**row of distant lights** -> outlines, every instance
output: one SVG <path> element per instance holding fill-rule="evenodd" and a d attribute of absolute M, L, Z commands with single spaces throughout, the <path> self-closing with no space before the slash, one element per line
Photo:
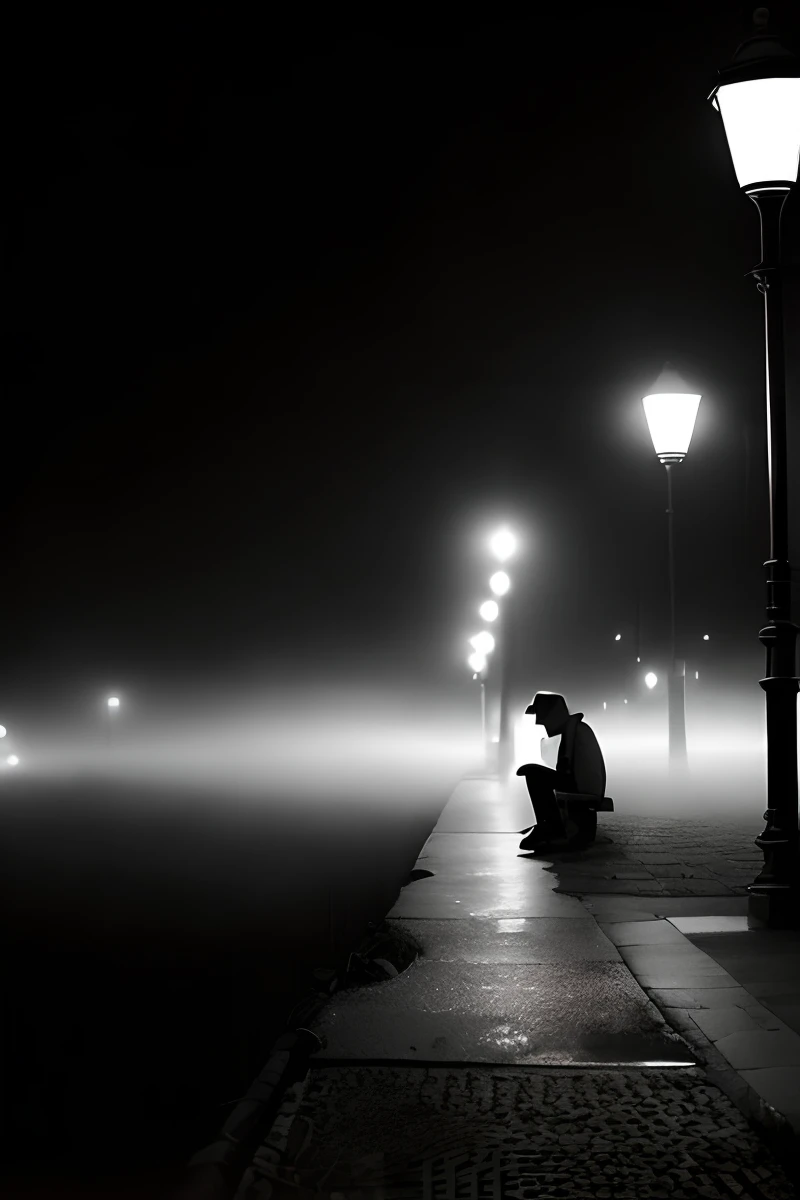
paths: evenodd
<path fill-rule="evenodd" d="M 658 681 L 656 674 L 652 672 L 648 672 L 644 677 L 644 681 L 648 689 L 652 690 L 656 685 Z M 615 637 L 615 641 L 619 642 L 622 636 L 619 632 Z M 710 639 L 708 634 L 704 634 L 703 641 L 709 641 Z M 699 671 L 695 670 L 695 680 L 699 680 Z M 603 702 L 603 709 L 607 710 L 607 702 Z M 637 656 L 637 663 L 641 663 L 641 658 Z M 627 705 L 628 701 L 624 698 L 623 703 Z"/>
<path fill-rule="evenodd" d="M 8 765 L 13 767 L 19 765 L 19 759 L 17 755 L 11 754 L 5 760 Z M 7 730 L 4 726 L 0 725 L 0 738 L 7 736 Z"/>
<path fill-rule="evenodd" d="M 19 764 L 19 757 L 15 754 L 11 754 L 4 760 L 8 766 L 15 767 Z M 109 709 L 118 709 L 120 706 L 120 699 L 117 697 L 109 697 L 107 701 L 107 705 Z M 7 737 L 7 730 L 5 726 L 0 725 L 0 739 Z"/>
<path fill-rule="evenodd" d="M 487 630 L 482 630 L 468 640 L 473 650 L 466 661 L 477 677 L 486 669 L 489 654 L 495 649 L 495 637 Z M 510 530 L 503 528 L 495 533 L 490 540 L 490 547 L 495 557 L 501 562 L 507 561 L 515 552 L 518 540 Z M 489 578 L 489 586 L 494 596 L 502 597 L 509 591 L 511 582 L 507 573 L 500 569 Z M 490 599 L 483 602 L 479 609 L 479 614 L 484 621 L 491 623 L 495 621 L 499 615 L 500 609 L 496 600 Z"/>

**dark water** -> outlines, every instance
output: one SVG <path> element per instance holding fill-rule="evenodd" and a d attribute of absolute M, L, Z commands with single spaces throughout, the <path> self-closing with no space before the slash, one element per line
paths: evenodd
<path fill-rule="evenodd" d="M 384 917 L 446 799 L 446 791 L 349 808 L 345 796 L 326 808 L 193 796 L 174 789 L 162 794 L 95 780 L 48 787 L 18 786 L 4 796 L 0 824 L 0 866 L 2 882 L 2 1068 L 4 1195 L 161 1195 L 173 1182 L 182 1163 L 209 1138 L 261 1066 L 315 966 L 340 963 L 371 921 Z"/>

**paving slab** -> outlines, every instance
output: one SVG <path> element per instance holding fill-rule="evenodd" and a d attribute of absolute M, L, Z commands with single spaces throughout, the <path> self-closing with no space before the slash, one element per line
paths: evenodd
<path fill-rule="evenodd" d="M 456 921 L 418 920 L 388 921 L 389 925 L 408 932 L 423 949 L 423 958 L 436 961 L 478 963 L 560 963 L 566 960 L 589 961 L 622 961 L 619 952 L 594 921 L 565 920 L 561 918 L 541 917 L 517 919 L 471 918 Z"/>
<path fill-rule="evenodd" d="M 695 977 L 700 976 L 723 976 L 727 974 L 722 966 L 709 956 L 699 951 L 684 938 L 680 943 L 666 943 L 659 945 L 624 945 L 619 948 L 624 960 L 635 975 L 650 976 L 660 973 L 666 975 L 671 979 L 682 975 Z"/>
<path fill-rule="evenodd" d="M 765 1021 L 757 1021 L 752 1011 L 738 1006 L 726 1006 L 710 1009 L 698 1009 L 691 1012 L 692 1019 L 711 1042 L 715 1043 L 733 1033 L 762 1032 L 769 1027 L 769 1014 L 765 1014 Z"/>
<path fill-rule="evenodd" d="M 784 1027 L 778 1030 L 762 1030 L 743 1032 L 734 1032 L 714 1042 L 717 1047 L 737 1070 L 773 1067 L 789 1067 L 800 1068 L 800 1037 Z M 795 1071 L 796 1087 L 800 1074 Z"/>
<path fill-rule="evenodd" d="M 442 811 L 436 826 L 436 834 L 450 832 L 498 832 L 517 833 L 517 842 L 521 838 L 517 831 L 533 823 L 532 807 L 524 780 L 516 778 L 508 784 L 502 784 L 496 780 L 477 779 L 462 781 L 455 790 Z"/>
<path fill-rule="evenodd" d="M 739 987 L 736 980 L 726 974 L 713 975 L 707 974 L 688 975 L 680 968 L 673 973 L 665 969 L 657 974 L 636 975 L 637 980 L 642 987 L 649 991 L 656 990 L 682 988 L 692 991 L 708 989 L 711 980 L 715 989 L 731 989 Z"/>
<path fill-rule="evenodd" d="M 463 917 L 510 918 L 549 917 L 580 920 L 593 919 L 576 897 L 556 895 L 548 886 L 529 886 L 525 875 L 515 870 L 512 859 L 506 876 L 493 879 L 466 872 L 441 874 L 433 878 L 419 880 L 402 889 L 400 896 L 388 915 L 392 919 L 412 918 L 421 919 L 459 919 Z"/>
<path fill-rule="evenodd" d="M 687 935 L 724 932 L 726 933 L 748 931 L 748 919 L 747 914 L 739 915 L 676 916 L 667 918 L 680 932 Z"/>
<path fill-rule="evenodd" d="M 547 862 L 518 852 L 519 834 L 452 832 L 440 833 L 438 829 L 427 841 L 419 865 L 432 874 L 428 877 L 418 879 L 404 887 L 388 916 L 393 919 L 409 918 L 447 919 L 467 917 L 503 918 L 547 917 L 592 920 L 591 916 L 576 897 L 555 895 L 553 877 L 546 870 Z"/>
<path fill-rule="evenodd" d="M 648 988 L 648 994 L 660 1009 L 673 1008 L 690 1010 L 701 1009 L 714 1009 L 737 1006 L 746 1009 L 754 1003 L 754 998 L 747 990 L 734 986 L 688 988 L 684 987 L 664 988 Z M 706 982 L 714 982 L 717 977 L 706 977 Z"/>
<path fill-rule="evenodd" d="M 665 919 L 655 919 L 651 921 L 608 922 L 600 921 L 600 926 L 608 938 L 617 946 L 684 944 L 685 940 L 680 932 Z"/>

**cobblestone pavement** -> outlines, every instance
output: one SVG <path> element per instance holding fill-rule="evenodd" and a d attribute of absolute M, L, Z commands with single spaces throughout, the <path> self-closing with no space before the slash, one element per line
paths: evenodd
<path fill-rule="evenodd" d="M 383 1065 L 313 1068 L 303 1089 L 284 1112 L 284 1167 L 270 1167 L 270 1145 L 263 1146 L 241 1184 L 236 1200 L 280 1199 L 405 1200 L 546 1200 L 557 1197 L 614 1198 L 618 1200 L 701 1197 L 746 1200 L 790 1200 L 797 1195 L 786 1175 L 735 1106 L 696 1068 L 603 1070 L 507 1068 L 405 1068 Z"/>
<path fill-rule="evenodd" d="M 727 821 L 722 819 L 636 816 L 616 814 L 601 814 L 596 844 L 583 851 L 552 855 L 553 871 L 559 877 L 558 892 L 617 893 L 650 896 L 747 896 L 747 888 L 763 865 L 763 856 L 753 841 L 764 826 L 758 819 Z"/>

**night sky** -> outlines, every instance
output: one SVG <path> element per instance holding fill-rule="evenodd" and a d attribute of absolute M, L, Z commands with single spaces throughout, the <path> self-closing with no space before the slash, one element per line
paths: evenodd
<path fill-rule="evenodd" d="M 681 635 L 688 645 L 711 627 L 724 660 L 760 663 L 764 597 L 761 563 L 768 557 L 762 303 L 746 273 L 759 260 L 758 214 L 738 190 L 720 120 L 705 99 L 749 26 L 750 5 L 719 3 L 537 8 L 531 19 L 398 8 L 370 17 L 252 5 L 62 10 L 28 8 L 8 35 L 10 100 L 6 121 L 3 540 L 3 614 L 0 661 L 7 703 L 69 703 L 81 688 L 180 685 L 310 668 L 339 677 L 365 669 L 467 691 L 464 657 L 487 573 L 484 536 L 500 520 L 515 526 L 525 542 L 516 573 L 516 683 L 524 693 L 603 670 L 610 636 L 642 606 L 643 636 L 663 654 L 667 636 L 665 484 L 639 403 L 667 359 L 704 396 L 689 457 L 677 472 L 675 501 Z M 796 386 L 794 266 L 799 252 L 796 196 L 784 211 L 790 389 Z M 791 45 L 798 19 L 787 2 L 770 8 Z"/>

